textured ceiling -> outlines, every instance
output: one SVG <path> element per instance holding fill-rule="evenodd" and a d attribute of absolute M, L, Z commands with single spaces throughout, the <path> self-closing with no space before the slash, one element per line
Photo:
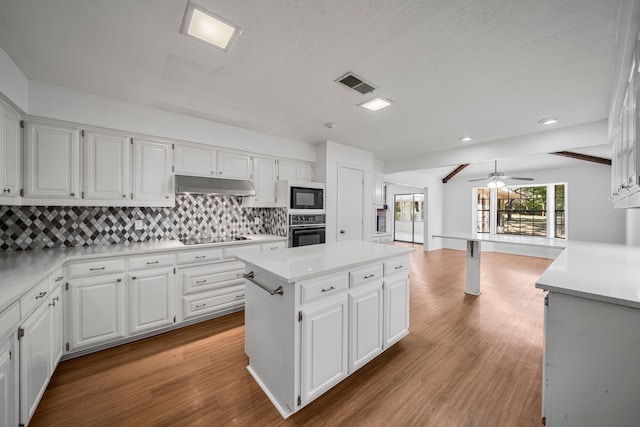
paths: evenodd
<path fill-rule="evenodd" d="M 560 116 L 559 126 L 568 126 L 605 119 L 608 109 L 618 0 L 494 0 L 472 1 L 447 0 L 383 1 L 361 0 L 259 0 L 198 0 L 201 4 L 245 29 L 228 54 L 179 33 L 187 0 L 0 0 L 0 45 L 30 79 L 130 101 L 314 143 L 329 140 L 373 151 L 377 158 L 390 159 L 459 146 L 459 136 L 470 134 L 477 143 L 540 131 L 539 118 Z M 394 106 L 373 114 L 355 105 L 369 98 L 338 85 L 333 80 L 350 70 L 380 87 L 374 94 L 395 100 Z M 326 122 L 335 122 L 335 129 L 324 128 Z"/>

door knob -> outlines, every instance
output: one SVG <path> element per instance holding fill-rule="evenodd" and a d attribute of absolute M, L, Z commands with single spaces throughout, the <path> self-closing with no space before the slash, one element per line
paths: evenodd
<path fill-rule="evenodd" d="M 344 230 L 340 230 L 340 234 L 344 234 L 347 232 Z"/>

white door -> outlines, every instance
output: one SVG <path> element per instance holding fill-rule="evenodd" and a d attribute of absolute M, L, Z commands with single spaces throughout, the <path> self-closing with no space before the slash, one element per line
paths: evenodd
<path fill-rule="evenodd" d="M 35 312 L 28 317 L 21 327 L 25 333 L 20 340 L 20 423 L 27 425 L 37 406 L 45 390 L 50 378 L 50 348 L 51 350 L 49 307 L 46 302 L 41 304 Z"/>
<path fill-rule="evenodd" d="M 395 343 L 408 334 L 409 320 L 409 280 L 405 277 L 393 280 L 384 282 L 384 347 L 385 349 Z"/>
<path fill-rule="evenodd" d="M 363 208 L 364 182 L 364 170 L 342 166 L 338 166 L 338 194 L 337 217 L 337 240 L 363 240 L 363 221 L 364 217 Z"/>
<path fill-rule="evenodd" d="M 112 276 L 100 276 L 69 281 L 71 320 L 71 344 L 74 349 L 81 347 L 88 347 L 125 337 L 125 290 L 122 275 Z"/>
<path fill-rule="evenodd" d="M 305 405 L 332 387 L 348 375 L 348 333 L 347 300 L 346 296 L 314 308 L 302 310 L 302 327 L 301 334 L 302 350 L 301 365 L 302 373 L 301 396 L 302 405 Z"/>
<path fill-rule="evenodd" d="M 177 145 L 175 149 L 175 159 L 174 164 L 176 173 L 182 173 L 202 175 L 215 175 L 216 161 L 216 152 L 211 149 L 204 149 L 185 146 Z"/>
<path fill-rule="evenodd" d="M 253 201 L 259 203 L 266 204 L 270 203 L 275 204 L 276 200 L 276 177 L 277 173 L 276 162 L 274 159 L 258 158 L 253 158 L 253 183 L 256 189 L 256 196 L 252 197 Z"/>
<path fill-rule="evenodd" d="M 5 427 L 14 426 L 18 425 L 18 380 L 17 376 L 18 372 L 15 332 L 13 332 L 11 336 L 7 337 L 3 342 L 0 342 L 0 426 Z"/>
<path fill-rule="evenodd" d="M 174 315 L 173 303 L 174 299 L 173 292 L 173 268 L 167 269 L 162 269 L 145 271 L 131 274 L 129 282 L 130 293 L 131 327 L 130 332 L 133 334 L 150 331 L 172 324 Z"/>
<path fill-rule="evenodd" d="M 218 176 L 226 178 L 251 180 L 251 157 L 248 155 L 219 151 L 217 153 L 217 157 L 216 161 Z"/>
<path fill-rule="evenodd" d="M 51 355 L 51 360 L 50 364 L 52 373 L 58 364 L 63 354 L 63 333 L 62 286 L 58 286 L 51 294 L 49 298 L 50 318 Z"/>
<path fill-rule="evenodd" d="M 21 178 L 20 133 L 20 120 L 18 116 L 11 112 L 0 108 L 0 112 L 2 115 L 2 122 L 0 126 L 2 133 L 0 137 L 0 184 L 2 192 L 0 196 L 7 197 L 18 197 L 20 192 Z"/>
<path fill-rule="evenodd" d="M 171 145 L 161 142 L 138 139 L 134 139 L 133 144 L 133 200 L 152 200 L 159 201 L 164 199 L 168 200 L 174 198 L 174 190 L 172 184 L 172 179 L 171 166 L 172 160 Z"/>
<path fill-rule="evenodd" d="M 129 138 L 121 135 L 87 131 L 85 135 L 85 164 L 84 179 L 85 190 L 84 199 L 129 199 L 130 189 L 130 155 Z"/>
<path fill-rule="evenodd" d="M 35 123 L 28 123 L 26 143 L 26 175 L 25 196 L 43 198 L 80 198 L 79 187 L 79 168 L 80 164 L 79 151 L 80 146 L 79 139 L 79 129 L 64 126 Z"/>
<path fill-rule="evenodd" d="M 381 353 L 383 349 L 383 299 L 382 282 L 360 290 L 352 291 L 349 296 L 349 311 L 350 315 L 349 332 L 349 362 L 350 374 Z"/>

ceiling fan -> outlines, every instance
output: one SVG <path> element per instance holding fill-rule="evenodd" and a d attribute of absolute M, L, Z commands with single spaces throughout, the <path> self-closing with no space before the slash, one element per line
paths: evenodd
<path fill-rule="evenodd" d="M 509 179 L 514 180 L 529 181 L 533 181 L 535 178 L 525 177 L 521 177 L 507 176 L 502 172 L 498 172 L 497 167 L 497 159 L 494 162 L 494 172 L 488 175 L 489 182 L 486 184 L 490 188 L 501 188 L 506 185 L 505 180 Z M 473 182 L 486 180 L 488 178 L 471 179 L 467 182 Z"/>

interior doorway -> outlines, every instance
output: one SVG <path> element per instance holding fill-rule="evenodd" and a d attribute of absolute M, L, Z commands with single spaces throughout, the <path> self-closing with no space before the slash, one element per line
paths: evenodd
<path fill-rule="evenodd" d="M 424 193 L 414 193 L 412 194 L 396 194 L 394 197 L 394 240 L 399 241 L 413 243 L 424 243 Z"/>
<path fill-rule="evenodd" d="M 350 240 L 363 240 L 363 231 L 364 205 L 363 201 L 364 193 L 364 170 L 343 166 L 338 166 L 338 194 L 337 217 L 337 241 Z"/>

